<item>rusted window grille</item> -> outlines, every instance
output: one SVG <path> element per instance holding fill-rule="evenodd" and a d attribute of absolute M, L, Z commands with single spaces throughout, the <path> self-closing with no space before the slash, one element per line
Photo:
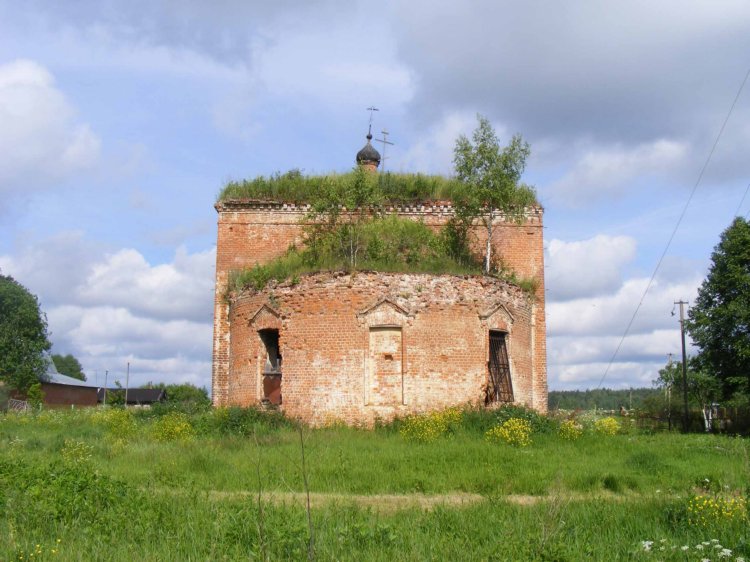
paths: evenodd
<path fill-rule="evenodd" d="M 489 337 L 490 341 L 489 372 L 489 377 L 486 402 L 489 403 L 501 402 L 502 403 L 513 403 L 513 394 L 510 369 L 506 343 L 506 333 L 497 331 L 490 331 Z"/>

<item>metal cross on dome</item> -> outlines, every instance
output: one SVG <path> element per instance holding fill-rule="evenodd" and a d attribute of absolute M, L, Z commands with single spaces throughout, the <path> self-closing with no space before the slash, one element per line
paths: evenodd
<path fill-rule="evenodd" d="M 382 166 L 382 171 L 385 172 L 386 156 L 386 148 L 388 144 L 392 146 L 395 144 L 392 142 L 387 140 L 387 137 L 390 133 L 386 129 L 382 129 L 381 133 L 384 137 L 381 139 L 374 139 L 378 142 L 382 143 L 382 154 L 381 158 Z"/>
<path fill-rule="evenodd" d="M 371 135 L 371 127 L 373 119 L 373 112 L 378 111 L 379 111 L 379 109 L 373 106 L 371 106 L 366 109 L 370 112 L 370 113 L 368 129 L 368 135 Z"/>

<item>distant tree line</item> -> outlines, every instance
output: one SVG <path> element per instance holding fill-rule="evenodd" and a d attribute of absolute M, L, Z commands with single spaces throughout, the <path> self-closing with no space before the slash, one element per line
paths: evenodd
<path fill-rule="evenodd" d="M 648 388 L 618 389 L 603 388 L 599 389 L 560 391 L 548 391 L 548 406 L 550 410 L 560 409 L 567 410 L 573 410 L 580 409 L 584 410 L 595 409 L 615 410 L 621 407 L 628 409 L 641 409 L 645 407 L 648 401 L 661 393 L 660 389 Z"/>

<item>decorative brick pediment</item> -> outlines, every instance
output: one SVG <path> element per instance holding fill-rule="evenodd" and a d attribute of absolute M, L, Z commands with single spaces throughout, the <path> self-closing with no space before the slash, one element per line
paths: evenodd
<path fill-rule="evenodd" d="M 268 304 L 263 304 L 251 318 L 249 324 L 259 330 L 262 329 L 281 329 L 281 316 L 279 312 L 274 309 Z"/>
<path fill-rule="evenodd" d="M 480 319 L 491 329 L 503 330 L 504 331 L 509 332 L 514 321 L 513 315 L 509 311 L 503 303 L 497 303 L 485 312 L 479 314 Z"/>
<path fill-rule="evenodd" d="M 366 326 L 402 326 L 411 315 L 408 311 L 388 298 L 383 298 L 357 314 L 357 316 Z"/>

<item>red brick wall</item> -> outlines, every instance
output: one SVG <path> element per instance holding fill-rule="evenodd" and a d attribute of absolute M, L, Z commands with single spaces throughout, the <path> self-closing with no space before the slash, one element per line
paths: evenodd
<path fill-rule="evenodd" d="M 48 383 L 42 383 L 42 391 L 44 394 L 44 405 L 48 407 L 69 407 L 70 405 L 83 406 L 97 406 L 97 389 L 92 387 L 82 387 Z"/>
<path fill-rule="evenodd" d="M 253 400 L 257 400 L 260 388 L 241 362 L 242 353 L 234 345 L 234 355 L 230 357 L 230 330 L 229 321 L 230 307 L 226 294 L 230 271 L 268 262 L 284 253 L 291 243 L 303 243 L 303 220 L 309 208 L 291 204 L 238 201 L 217 203 L 218 225 L 212 390 L 214 403 L 218 405 L 253 402 L 238 397 L 251 395 L 250 387 L 254 388 Z M 535 297 L 528 313 L 530 330 L 534 333 L 527 341 L 530 358 L 532 387 L 525 402 L 541 411 L 546 411 L 547 404 L 546 355 L 546 331 L 544 307 L 544 279 L 542 210 L 538 208 L 528 209 L 525 219 L 519 223 L 498 218 L 494 223 L 493 248 L 499 260 L 522 277 L 535 279 L 537 284 Z M 390 211 L 405 217 L 423 221 L 436 229 L 442 227 L 453 214 L 450 204 L 433 204 L 394 208 Z M 476 248 L 483 249 L 487 231 L 479 225 L 473 232 Z M 329 386 L 347 383 L 337 380 L 327 382 Z M 409 337 L 405 331 L 403 337 L 405 343 Z"/>
<path fill-rule="evenodd" d="M 262 292 L 249 291 L 236 298 L 230 309 L 230 371 L 226 405 L 255 405 L 262 397 L 262 370 L 266 354 L 257 331 L 270 328 L 279 329 L 282 364 L 282 408 L 287 414 L 315 425 L 337 420 L 368 425 L 379 419 L 471 402 L 483 402 L 487 375 L 489 329 L 507 330 L 513 385 L 516 401 L 530 406 L 547 397 L 536 395 L 532 354 L 531 299 L 517 287 L 492 278 L 373 273 L 341 274 L 321 273 L 302 277 L 298 284 L 271 285 Z M 371 336 L 384 327 L 388 327 L 387 339 L 400 330 L 402 348 L 398 351 L 389 340 L 378 358 L 370 347 L 381 335 Z M 387 388 L 377 387 L 384 382 L 373 380 L 373 371 L 390 360 L 402 363 L 379 368 L 387 379 Z"/>

